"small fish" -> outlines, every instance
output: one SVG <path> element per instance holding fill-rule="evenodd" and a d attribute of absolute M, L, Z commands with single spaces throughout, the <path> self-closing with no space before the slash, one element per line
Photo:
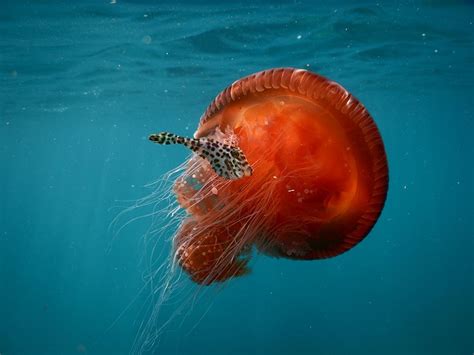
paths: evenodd
<path fill-rule="evenodd" d="M 225 144 L 213 139 L 204 137 L 197 139 L 184 137 L 166 132 L 162 132 L 157 134 L 153 134 L 149 136 L 149 140 L 158 144 L 162 144 L 166 145 L 173 144 L 182 144 L 209 162 L 213 170 L 221 177 L 232 180 L 241 178 L 245 176 L 251 176 L 253 171 L 241 149 L 237 147 Z"/>

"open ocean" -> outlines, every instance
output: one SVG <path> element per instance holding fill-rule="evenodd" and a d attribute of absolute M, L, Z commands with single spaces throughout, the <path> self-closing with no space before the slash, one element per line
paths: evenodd
<path fill-rule="evenodd" d="M 295 67 L 308 69 L 338 82 L 360 99 L 375 119 L 384 140 L 390 171 L 390 187 L 384 211 L 369 236 L 351 251 L 327 260 L 301 262 L 257 256 L 252 263 L 252 274 L 204 289 L 203 295 L 179 308 L 184 296 L 200 291 L 189 279 L 176 286 L 177 296 L 165 304 L 156 328 L 171 319 L 147 354 L 288 354 L 355 355 L 382 354 L 471 355 L 474 351 L 474 208 L 473 158 L 474 4 L 470 1 L 278 1 L 274 2 L 176 1 L 115 1 L 1 0 L 0 9 L 0 354 L 127 354 L 137 345 L 140 323 L 149 319 L 155 296 L 147 285 L 149 251 L 143 237 L 152 220 L 149 216 L 128 224 L 118 233 L 109 227 L 118 213 L 152 191 L 146 185 L 182 163 L 189 153 L 181 147 L 161 148 L 147 141 L 148 134 L 165 130 L 191 136 L 205 107 L 223 88 L 243 76 L 271 67 Z M 171 250 L 172 227 L 156 244 L 156 266 L 165 260 Z M 134 212 L 119 223 L 151 212 L 147 208 Z"/>

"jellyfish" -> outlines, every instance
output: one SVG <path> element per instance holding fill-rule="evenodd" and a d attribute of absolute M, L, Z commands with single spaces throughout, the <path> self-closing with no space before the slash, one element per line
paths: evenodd
<path fill-rule="evenodd" d="M 307 70 L 288 68 L 275 68 L 253 74 L 238 80 L 221 92 L 211 103 L 201 118 L 194 137 L 184 137 L 165 132 L 150 135 L 150 140 L 159 144 L 182 144 L 193 151 L 181 174 L 174 183 L 173 190 L 180 207 L 186 212 L 173 239 L 173 259 L 197 284 L 208 285 L 250 273 L 249 262 L 254 250 L 272 257 L 299 260 L 310 260 L 334 257 L 351 249 L 365 238 L 376 222 L 383 208 L 388 188 L 388 166 L 382 138 L 371 116 L 363 105 L 339 84 Z"/>

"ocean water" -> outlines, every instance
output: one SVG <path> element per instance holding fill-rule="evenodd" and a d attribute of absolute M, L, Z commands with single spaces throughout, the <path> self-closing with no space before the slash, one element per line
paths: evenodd
<path fill-rule="evenodd" d="M 121 232 L 108 228 L 121 210 L 152 191 L 145 186 L 184 161 L 188 153 L 179 147 L 163 149 L 146 141 L 149 133 L 166 130 L 191 136 L 204 109 L 219 91 L 240 77 L 267 68 L 288 66 L 309 69 L 339 82 L 363 102 L 376 121 L 385 143 L 390 169 L 390 189 L 381 218 L 367 238 L 352 250 L 329 260 L 299 262 L 256 256 L 250 275 L 202 290 L 186 279 L 175 287 L 177 295 L 165 303 L 155 329 L 169 320 L 149 354 L 472 354 L 474 350 L 473 200 L 473 153 L 474 5 L 468 1 L 349 1 L 233 2 L 93 1 L 0 1 L 0 354 L 127 354 L 134 348 L 141 323 L 149 319 L 155 296 L 148 284 L 149 264 L 159 265 L 170 251 L 171 228 L 153 245 L 157 253 L 150 253 L 144 235 L 151 223 L 150 208 L 138 209 L 120 221 Z M 202 297 L 187 299 L 179 295 L 194 295 L 201 290 Z M 146 217 L 125 225 L 128 220 L 141 215 Z"/>

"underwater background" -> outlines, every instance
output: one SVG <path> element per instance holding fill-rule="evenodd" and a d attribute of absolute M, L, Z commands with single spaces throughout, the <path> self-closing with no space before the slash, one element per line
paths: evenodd
<path fill-rule="evenodd" d="M 150 209 L 135 211 L 123 220 L 120 232 L 109 228 L 115 217 L 134 201 L 153 192 L 146 185 L 182 163 L 189 153 L 181 147 L 161 148 L 147 141 L 148 134 L 165 130 L 191 136 L 203 111 L 218 92 L 237 79 L 266 68 L 290 66 L 312 70 L 340 83 L 363 102 L 376 121 L 385 143 L 390 168 L 390 188 L 381 218 L 366 239 L 349 252 L 328 260 L 300 262 L 256 256 L 250 275 L 204 289 L 202 297 L 179 310 L 180 294 L 195 294 L 200 288 L 186 280 L 178 285 L 178 296 L 165 305 L 159 323 L 172 318 L 149 353 L 161 354 L 472 354 L 474 350 L 473 197 L 474 4 L 469 1 L 320 1 L 261 2 L 189 1 L 0 1 L 0 354 L 126 354 L 131 350 L 142 322 L 148 319 L 154 295 L 147 285 L 147 249 L 143 237 L 151 222 Z M 157 265 L 165 261 L 171 249 L 172 228 L 157 243 Z M 125 224 L 137 215 L 145 218 Z"/>

